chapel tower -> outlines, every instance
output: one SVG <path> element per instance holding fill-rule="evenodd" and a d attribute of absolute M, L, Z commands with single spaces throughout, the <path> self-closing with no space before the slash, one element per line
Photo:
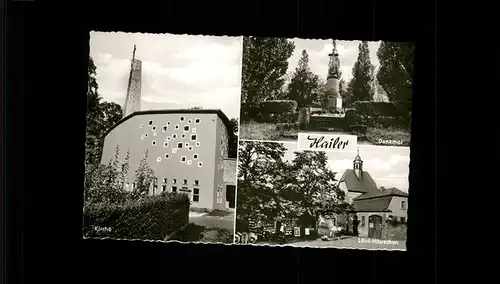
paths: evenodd
<path fill-rule="evenodd" d="M 363 170 L 363 162 L 359 154 L 359 148 L 358 148 L 356 157 L 355 158 L 353 162 L 353 169 L 355 174 L 358 178 L 362 178 Z"/>
<path fill-rule="evenodd" d="M 333 45 L 332 52 L 328 55 L 330 58 L 328 67 L 327 84 L 327 96 L 326 105 L 328 109 L 340 111 L 342 108 L 342 99 L 339 91 L 340 69 L 340 62 L 338 53 L 336 47 L 336 41 L 332 40 Z"/>
<path fill-rule="evenodd" d="M 126 99 L 124 107 L 124 117 L 125 117 L 133 113 L 141 110 L 141 80 L 142 62 L 135 58 L 136 47 L 134 44 L 133 56 L 132 56 L 130 73 L 128 82 Z"/>

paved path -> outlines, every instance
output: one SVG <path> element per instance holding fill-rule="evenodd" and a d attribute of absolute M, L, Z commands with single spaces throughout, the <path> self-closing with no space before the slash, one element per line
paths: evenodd
<path fill-rule="evenodd" d="M 206 215 L 196 216 L 190 216 L 190 222 L 200 226 L 204 226 L 208 228 L 218 228 L 225 229 L 233 231 L 235 222 L 234 218 L 234 214 L 232 214 L 225 216 L 221 217 L 217 216 L 210 216 Z"/>
<path fill-rule="evenodd" d="M 324 241 L 320 239 L 317 240 L 298 242 L 286 244 L 287 245 L 298 247 L 315 247 L 328 248 L 326 247 L 335 248 L 353 248 L 364 249 L 387 250 L 406 250 L 406 246 L 405 241 L 393 241 L 389 244 L 382 244 L 383 240 L 369 239 L 367 238 L 350 237 L 340 240 Z M 266 244 L 264 243 L 257 243 L 260 244 Z"/>

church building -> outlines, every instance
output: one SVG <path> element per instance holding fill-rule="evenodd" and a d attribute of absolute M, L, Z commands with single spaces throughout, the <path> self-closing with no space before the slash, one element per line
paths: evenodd
<path fill-rule="evenodd" d="M 147 150 L 148 155 L 147 164 L 154 170 L 155 180 L 150 189 L 150 194 L 159 194 L 163 192 L 174 192 L 187 194 L 191 201 L 191 207 L 211 210 L 215 209 L 224 210 L 235 207 L 236 159 L 228 157 L 230 140 L 234 134 L 230 121 L 221 110 L 199 109 L 175 109 L 142 111 L 140 102 L 141 98 L 141 63 L 133 55 L 129 83 L 127 90 L 124 118 L 114 125 L 105 135 L 102 154 L 101 163 L 106 164 L 114 157 L 116 146 L 120 147 L 120 155 L 119 159 L 122 163 L 128 151 L 129 155 L 129 169 L 126 186 L 129 190 L 133 190 L 135 186 L 135 173 Z"/>
<path fill-rule="evenodd" d="M 376 183 L 368 172 L 363 170 L 363 161 L 358 152 L 353 162 L 353 169 L 347 169 L 344 173 L 339 181 L 339 188 L 346 193 L 347 201 L 352 204 L 354 209 L 353 214 L 359 221 L 358 230 L 359 236 L 382 239 L 388 237 L 390 228 L 386 224 L 388 220 L 398 221 L 405 224 L 407 219 L 408 194 L 396 188 L 390 188 L 378 187 Z"/>

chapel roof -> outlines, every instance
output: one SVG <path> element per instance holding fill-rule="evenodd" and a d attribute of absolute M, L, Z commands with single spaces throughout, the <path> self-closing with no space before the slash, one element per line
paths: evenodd
<path fill-rule="evenodd" d="M 338 182 L 345 182 L 347 190 L 350 192 L 372 193 L 378 192 L 377 186 L 375 182 L 369 173 L 365 171 L 362 172 L 361 178 L 358 178 L 355 173 L 353 169 L 347 169 L 342 176 Z"/>
<path fill-rule="evenodd" d="M 354 200 L 353 205 L 353 211 L 356 212 L 392 212 L 389 208 L 390 203 L 392 199 L 392 196 L 381 196 L 381 197 L 370 199 Z"/>
<path fill-rule="evenodd" d="M 392 188 L 381 188 L 381 190 L 370 192 L 365 193 L 353 199 L 356 201 L 357 200 L 364 200 L 377 198 L 390 196 L 391 197 L 393 196 L 408 197 L 408 194 L 394 187 L 390 187 Z"/>

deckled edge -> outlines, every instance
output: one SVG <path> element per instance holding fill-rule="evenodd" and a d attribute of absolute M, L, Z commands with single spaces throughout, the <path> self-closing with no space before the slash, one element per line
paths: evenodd
<path fill-rule="evenodd" d="M 123 241 L 138 242 L 161 243 L 167 244 L 170 243 L 184 244 L 207 245 L 215 245 L 238 246 L 261 247 L 272 247 L 270 248 L 279 247 L 289 248 L 304 249 L 334 249 L 355 250 L 378 251 L 398 251 L 407 252 L 406 241 L 405 242 L 405 249 L 375 248 L 350 247 L 324 246 L 326 247 L 308 246 L 296 246 L 289 244 L 281 245 L 259 244 L 240 244 L 236 243 L 208 242 L 185 242 L 173 240 L 167 241 L 159 240 L 137 239 L 125 239 L 107 238 L 87 237 L 83 236 L 83 240 L 104 240 Z"/>

